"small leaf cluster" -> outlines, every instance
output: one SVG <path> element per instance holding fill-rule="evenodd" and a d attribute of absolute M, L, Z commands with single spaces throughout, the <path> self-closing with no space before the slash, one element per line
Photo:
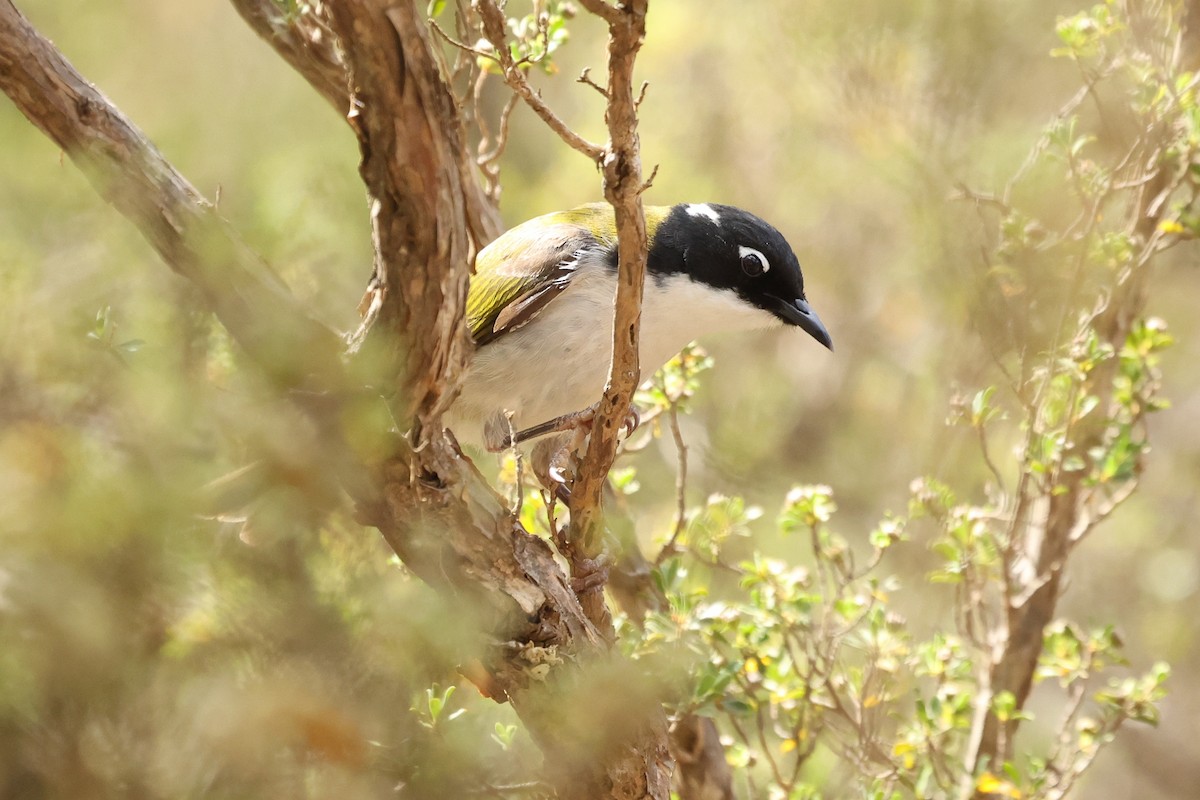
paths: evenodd
<path fill-rule="evenodd" d="M 90 330 L 86 333 L 86 339 L 102 351 L 107 353 L 123 364 L 128 364 L 128 357 L 138 352 L 145 344 L 144 340 L 136 338 L 118 341 L 117 333 L 119 327 L 113 316 L 112 308 L 106 305 L 98 310 L 95 316 L 94 323 Z"/>
<path fill-rule="evenodd" d="M 711 497 L 694 515 L 674 554 L 656 569 L 656 582 L 669 600 L 669 609 L 648 615 L 642 628 L 622 626 L 625 649 L 635 658 L 649 659 L 669 649 L 689 653 L 691 692 L 674 700 L 673 712 L 714 717 L 723 731 L 727 757 L 750 797 L 813 797 L 857 795 L 890 799 L 958 796 L 970 740 L 990 651 L 970 637 L 939 630 L 920 636 L 892 604 L 901 591 L 900 580 L 880 570 L 888 553 L 909 543 L 911 519 L 934 516 L 951 526 L 928 543 L 947 563 L 932 577 L 955 585 L 953 603 L 960 606 L 959 584 L 999 580 L 996 536 L 979 523 L 986 511 L 957 502 L 946 486 L 927 479 L 914 484 L 911 517 L 888 516 L 867 537 L 871 546 L 858 565 L 857 549 L 831 528 L 837 505 L 828 486 L 798 486 L 790 492 L 775 519 L 775 540 L 762 537 L 760 511 L 737 498 Z M 1111 626 L 1084 633 L 1073 623 L 1059 621 L 1047 631 L 1036 681 L 1052 680 L 1062 691 L 1063 725 L 1077 732 L 1045 753 L 1028 754 L 981 769 L 971 777 L 979 791 L 1005 797 L 1059 797 L 1127 720 L 1154 722 L 1168 668 L 1158 664 L 1145 676 L 1109 679 L 1109 688 L 1094 692 L 1094 683 L 1125 664 L 1121 640 Z M 1011 692 L 998 692 L 990 698 L 990 709 L 1002 722 L 1032 719 Z M 762 551 L 803 543 L 804 563 Z M 745 557 L 730 559 L 749 542 L 755 545 Z"/>
<path fill-rule="evenodd" d="M 510 37 L 506 44 L 514 63 L 519 68 L 526 71 L 536 66 L 547 74 L 556 74 L 559 70 L 553 59 L 553 54 L 569 40 L 568 22 L 576 16 L 577 10 L 573 3 L 562 0 L 546 0 L 534 3 L 530 13 L 520 16 L 508 17 L 506 21 Z M 480 69 L 493 74 L 501 74 L 500 63 L 495 57 L 478 59 L 478 65 Z M 481 38 L 475 45 L 476 49 L 485 52 L 496 53 L 495 49 L 486 38 Z"/>
<path fill-rule="evenodd" d="M 656 371 L 654 375 L 639 388 L 634 399 L 635 404 L 653 417 L 674 407 L 683 412 L 689 411 L 689 402 L 699 387 L 701 376 L 713 366 L 713 360 L 701 346 L 693 342 Z"/>

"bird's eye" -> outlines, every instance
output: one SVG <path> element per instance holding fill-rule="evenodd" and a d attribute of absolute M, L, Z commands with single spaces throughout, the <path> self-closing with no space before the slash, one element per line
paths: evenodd
<path fill-rule="evenodd" d="M 741 267 L 745 274 L 751 277 L 757 277 L 764 273 L 767 269 L 765 261 L 761 253 L 744 247 L 741 256 Z"/>

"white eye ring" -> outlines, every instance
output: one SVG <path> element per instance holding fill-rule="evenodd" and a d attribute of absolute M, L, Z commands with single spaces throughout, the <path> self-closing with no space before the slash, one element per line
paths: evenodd
<path fill-rule="evenodd" d="M 769 262 L 762 252 L 750 247 L 740 245 L 738 250 L 742 265 L 743 270 L 752 277 L 768 272 L 770 268 Z M 753 265 L 756 260 L 758 268 L 756 271 Z"/>

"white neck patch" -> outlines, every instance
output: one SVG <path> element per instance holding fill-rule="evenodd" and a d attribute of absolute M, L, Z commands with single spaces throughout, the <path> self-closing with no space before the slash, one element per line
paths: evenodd
<path fill-rule="evenodd" d="M 702 217 L 708 219 L 716 225 L 720 224 L 720 214 L 708 204 L 688 204 L 685 208 L 686 212 L 691 216 L 696 217 Z"/>
<path fill-rule="evenodd" d="M 740 298 L 731 290 L 720 290 L 681 274 L 674 274 L 664 279 L 646 280 L 640 338 L 644 369 L 657 368 L 690 341 L 713 334 L 782 327 L 780 320 L 772 314 Z"/>
<path fill-rule="evenodd" d="M 752 248 L 740 244 L 738 250 L 740 258 L 752 254 L 757 256 L 762 264 L 764 273 L 769 272 L 770 264 L 768 260 L 762 252 Z"/>

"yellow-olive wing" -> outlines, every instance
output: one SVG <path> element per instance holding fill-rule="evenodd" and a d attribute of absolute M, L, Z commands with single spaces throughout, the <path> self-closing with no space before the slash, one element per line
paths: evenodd
<path fill-rule="evenodd" d="M 466 310 L 467 321 L 472 337 L 477 344 L 484 344 L 529 321 L 567 287 L 582 255 L 611 246 L 612 214 L 610 206 L 597 204 L 537 218 L 511 229 L 481 251 L 476 260 L 476 271 L 470 282 Z"/>

